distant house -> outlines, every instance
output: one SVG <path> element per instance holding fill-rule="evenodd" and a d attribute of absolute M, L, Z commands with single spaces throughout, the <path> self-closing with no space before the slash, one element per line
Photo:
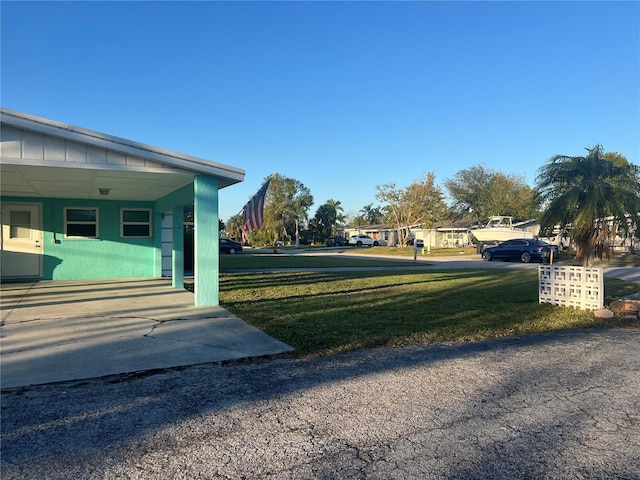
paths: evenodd
<path fill-rule="evenodd" d="M 451 248 L 466 247 L 472 245 L 470 231 L 476 224 L 476 222 L 470 221 L 454 221 L 456 222 L 439 223 L 435 224 L 431 229 L 425 229 L 420 226 L 413 227 L 410 232 L 410 238 L 422 240 L 425 247 L 442 248 Z"/>
<path fill-rule="evenodd" d="M 451 222 L 438 224 L 435 228 L 436 234 L 436 240 L 435 242 L 438 247 L 447 248 L 467 247 L 473 245 L 472 237 L 471 233 L 472 229 L 478 226 L 476 221 L 470 220 L 460 220 Z"/>
<path fill-rule="evenodd" d="M 40 280 L 67 280 L 162 276 L 163 270 L 172 276 L 173 287 L 182 288 L 184 279 L 183 208 L 193 205 L 196 226 L 194 259 L 195 305 L 218 305 L 218 252 L 218 190 L 244 180 L 244 171 L 237 168 L 7 109 L 0 109 L 0 154 L 2 242 L 1 247 L 1 281 Z M 163 256 L 163 248 L 171 254 Z"/>
<path fill-rule="evenodd" d="M 381 239 L 385 241 L 388 246 L 395 246 L 398 242 L 398 237 L 396 229 L 384 224 L 376 224 L 374 225 L 349 226 L 344 227 L 341 232 L 347 239 L 354 235 L 361 234 L 368 235 L 374 239 Z"/>
<path fill-rule="evenodd" d="M 397 229 L 395 227 L 384 224 L 375 224 L 373 225 L 351 226 L 344 227 L 342 230 L 343 235 L 348 239 L 350 237 L 357 234 L 364 234 L 368 235 L 374 239 L 381 239 L 385 241 L 388 246 L 400 246 L 400 240 Z M 411 239 L 416 238 L 423 239 L 427 239 L 428 231 L 421 228 L 421 225 L 414 225 L 405 229 L 404 233 L 405 239 Z"/>

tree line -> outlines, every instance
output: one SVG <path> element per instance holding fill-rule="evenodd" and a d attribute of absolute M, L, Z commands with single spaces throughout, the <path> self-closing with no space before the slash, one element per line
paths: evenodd
<path fill-rule="evenodd" d="M 386 224 L 397 229 L 399 238 L 403 243 L 407 230 L 418 225 L 428 229 L 438 223 L 447 221 L 470 220 L 481 223 L 492 215 L 505 215 L 520 219 L 537 218 L 543 230 L 557 226 L 568 229 L 578 248 L 578 260 L 581 264 L 594 251 L 602 257 L 607 240 L 620 233 L 630 235 L 640 222 L 640 170 L 619 153 L 613 152 L 605 153 L 601 145 L 587 149 L 587 156 L 555 155 L 540 168 L 534 189 L 529 187 L 522 176 L 504 174 L 481 164 L 460 171 L 452 178 L 444 181 L 445 192 L 435 181 L 435 174 L 431 171 L 402 188 L 392 183 L 375 186 L 375 197 L 382 206 L 368 204 L 355 214 L 345 214 L 340 201 L 330 199 L 318 207 L 313 218 L 308 215 L 314 200 L 310 190 L 300 181 L 275 173 L 264 179 L 271 181 L 266 195 L 262 228 L 249 232 L 249 243 L 256 245 L 272 245 L 277 241 L 311 243 L 323 243 L 345 225 Z M 226 236 L 241 238 L 242 216 L 237 214 L 225 223 Z"/>

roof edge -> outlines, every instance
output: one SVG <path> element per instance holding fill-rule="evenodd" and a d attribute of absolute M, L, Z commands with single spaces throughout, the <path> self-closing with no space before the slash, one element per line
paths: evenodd
<path fill-rule="evenodd" d="M 1 123 L 74 141 L 80 141 L 87 144 L 145 158 L 183 169 L 205 174 L 226 178 L 232 181 L 226 185 L 242 182 L 246 172 L 242 169 L 204 159 L 106 134 L 92 130 L 16 111 L 2 107 L 0 111 L 0 119 Z"/>

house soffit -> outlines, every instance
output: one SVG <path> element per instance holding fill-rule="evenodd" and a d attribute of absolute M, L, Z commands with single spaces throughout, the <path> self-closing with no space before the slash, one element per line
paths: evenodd
<path fill-rule="evenodd" d="M 1 163 L 0 168 L 0 192 L 5 196 L 47 198 L 62 198 L 142 201 L 155 201 L 193 182 L 194 175 L 189 173 L 112 170 L 89 168 L 80 168 L 11 164 Z"/>
<path fill-rule="evenodd" d="M 2 108 L 2 146 L 0 162 L 0 188 L 3 196 L 37 197 L 48 198 L 74 198 L 151 201 L 158 199 L 193 182 L 196 175 L 216 176 L 220 189 L 244 180 L 243 170 L 174 152 L 20 113 Z M 109 189 L 109 195 L 102 195 L 99 189 Z M 55 155 L 47 155 L 47 148 L 55 150 Z"/>

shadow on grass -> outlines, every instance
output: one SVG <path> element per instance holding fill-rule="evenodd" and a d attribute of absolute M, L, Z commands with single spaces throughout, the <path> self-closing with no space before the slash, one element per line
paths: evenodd
<path fill-rule="evenodd" d="M 317 356 L 376 346 L 393 346 L 448 341 L 463 341 L 574 328 L 607 326 L 604 320 L 595 318 L 591 312 L 563 309 L 538 302 L 537 272 L 493 270 L 445 270 L 441 271 L 314 273 L 276 273 L 257 275 L 225 275 L 221 285 L 221 302 L 224 307 L 249 323 L 295 348 L 298 356 Z"/>

